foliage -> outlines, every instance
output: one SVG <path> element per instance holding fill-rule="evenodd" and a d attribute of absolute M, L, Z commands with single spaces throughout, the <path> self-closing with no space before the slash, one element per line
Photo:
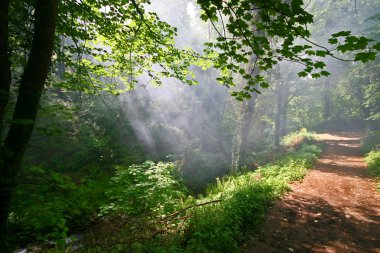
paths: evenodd
<path fill-rule="evenodd" d="M 294 132 L 293 132 L 283 137 L 281 144 L 286 147 L 295 147 L 299 145 L 306 140 L 309 141 L 313 139 L 313 133 L 309 132 L 308 132 L 306 128 L 303 128 L 298 131 Z"/>
<path fill-rule="evenodd" d="M 19 186 L 16 190 L 15 195 L 11 204 L 11 212 L 9 217 L 10 229 L 15 237 L 13 243 L 24 243 L 30 241 L 58 240 L 66 237 L 69 230 L 69 222 L 75 217 L 77 227 L 83 222 L 88 219 L 87 214 L 92 211 L 89 196 L 84 197 L 83 189 L 77 185 L 67 176 L 41 167 L 31 166 L 25 167 L 20 178 Z M 87 193 L 96 194 L 91 188 Z"/>
<path fill-rule="evenodd" d="M 374 132 L 369 132 L 364 135 L 361 140 L 361 148 L 364 153 L 367 153 L 374 149 L 378 149 L 380 144 L 380 131 L 372 131 Z"/>
<path fill-rule="evenodd" d="M 245 229 L 255 229 L 260 222 L 269 203 L 284 192 L 289 181 L 300 179 L 318 152 L 317 148 L 304 146 L 298 151 L 293 150 L 274 164 L 262 167 L 257 171 L 223 178 L 203 198 L 186 197 L 187 191 L 184 182 L 194 188 L 200 189 L 212 179 L 228 170 L 230 141 L 234 131 L 241 124 L 235 120 L 240 112 L 229 105 L 224 107 L 225 94 L 212 88 L 200 90 L 193 96 L 185 88 L 168 99 L 185 100 L 177 107 L 167 103 L 134 97 L 133 105 L 140 103 L 145 111 L 138 111 L 143 118 L 150 113 L 164 122 L 144 121 L 153 134 L 157 155 L 140 143 L 131 124 L 133 113 L 124 114 L 124 106 L 118 99 L 105 96 L 105 92 L 117 95 L 132 89 L 140 84 L 144 89 L 147 84 L 161 85 L 168 78 L 176 78 L 187 84 L 195 85 L 194 74 L 204 79 L 201 84 L 208 84 L 215 73 L 194 71 L 193 64 L 206 69 L 212 65 L 220 72 L 219 81 L 228 87 L 238 84 L 243 90 L 234 89 L 233 95 L 240 100 L 250 97 L 253 92 L 261 92 L 268 87 L 265 72 L 283 60 L 300 63 L 305 69 L 289 68 L 292 73 L 299 72 L 300 79 L 292 80 L 288 101 L 290 105 L 288 130 L 311 126 L 323 119 L 323 109 L 328 107 L 323 98 L 331 95 L 331 104 L 335 106 L 332 115 L 326 117 L 366 120 L 376 123 L 379 119 L 379 64 L 375 52 L 380 50 L 378 40 L 378 21 L 375 29 L 371 29 L 363 22 L 363 29 L 367 29 L 372 40 L 348 31 L 337 32 L 330 37 L 322 37 L 328 46 L 312 37 L 313 30 L 309 28 L 316 19 L 301 1 L 249 1 L 198 1 L 202 19 L 211 22 L 218 34 L 215 40 L 210 36 L 203 56 L 191 49 L 178 48 L 175 41 L 177 29 L 159 19 L 157 14 L 144 9 L 150 2 L 146 0 L 136 1 L 102 0 L 60 1 L 56 44 L 51 75 L 47 82 L 36 127 L 11 208 L 10 227 L 15 247 L 31 241 L 59 240 L 88 226 L 92 222 L 106 223 L 111 234 L 120 231 L 117 239 L 125 239 L 134 252 L 199 251 L 237 251 L 237 241 L 242 239 Z M 33 33 L 33 8 L 30 1 L 10 1 L 10 46 L 14 96 L 18 89 L 18 82 L 27 59 Z M 256 154 L 264 153 L 272 140 L 273 94 L 268 90 L 267 94 L 259 98 L 256 105 L 250 145 L 257 147 Z M 329 63 L 324 57 L 340 58 L 340 53 L 348 53 L 356 64 L 341 64 L 345 69 L 337 78 L 316 82 L 309 79 L 329 75 L 325 68 Z M 170 152 L 175 157 L 180 157 L 184 145 L 191 145 L 188 158 L 178 173 L 174 163 L 140 163 L 148 158 L 163 160 Z M 283 138 L 284 147 L 298 147 L 311 135 L 302 129 Z M 329 22 L 354 17 L 340 10 L 316 22 L 327 26 L 315 30 L 319 36 L 329 30 Z M 179 132 L 178 141 L 168 137 L 170 132 Z M 107 241 L 118 251 L 121 242 Z M 10 120 L 6 120 L 1 127 L 5 135 Z M 179 115 L 193 115 L 190 124 Z M 219 199 L 223 201 L 201 206 L 196 205 Z M 9 105 L 5 119 L 9 118 L 13 106 Z M 375 10 L 376 0 L 366 7 Z M 164 111 L 170 112 L 171 117 L 161 117 Z M 344 8 L 348 1 L 339 1 L 339 6 Z M 167 239 L 165 235 L 178 239 L 178 243 Z M 108 181 L 116 164 L 116 174 Z M 367 11 L 358 14 L 363 20 Z M 364 142 L 372 141 L 374 137 L 369 136 Z M 101 206 L 100 217 L 94 218 Z M 257 162 L 258 154 L 250 162 Z M 371 23 L 380 17 L 373 16 Z M 184 206 L 192 207 L 183 211 Z"/>
<path fill-rule="evenodd" d="M 186 156 L 187 156 L 185 162 L 182 163 L 180 169 L 180 174 L 184 181 L 187 186 L 195 193 L 201 192 L 206 188 L 208 184 L 214 182 L 217 177 L 224 175 L 229 171 L 229 164 L 227 160 L 223 154 L 213 153 L 207 153 L 198 149 L 187 151 Z"/>
<path fill-rule="evenodd" d="M 340 59 L 335 54 L 356 51 L 353 61 L 365 62 L 375 59 L 379 44 L 363 36 L 353 36 L 350 31 L 342 31 L 332 34 L 328 41 L 329 47 L 319 45 L 311 40 L 311 33 L 307 26 L 314 22 L 314 16 L 307 11 L 302 0 L 286 2 L 282 1 L 252 0 L 222 2 L 216 0 L 212 1 L 198 1 L 203 11 L 201 18 L 211 22 L 219 35 L 216 41 L 208 42 L 206 52 L 210 53 L 211 57 L 216 55 L 214 67 L 221 70 L 221 76 L 217 80 L 228 86 L 234 86 L 236 82 L 235 78 L 237 74 L 246 79 L 247 83 L 243 89 L 232 93 L 238 99 L 250 98 L 252 92 L 259 92 L 259 86 L 266 89 L 269 85 L 261 74 L 254 74 L 252 69 L 247 70 L 246 66 L 251 60 L 252 55 L 256 56 L 253 69 L 264 71 L 273 68 L 274 65 L 283 60 L 300 63 L 305 68 L 297 74 L 301 77 L 309 77 L 315 78 L 331 75 L 325 69 L 326 63 L 320 60 L 327 56 Z M 219 32 L 214 23 L 220 21 L 222 27 Z"/>
<path fill-rule="evenodd" d="M 372 131 L 374 132 L 369 132 L 362 138 L 361 143 L 361 148 L 364 153 L 366 153 L 365 157 L 365 161 L 367 165 L 368 173 L 373 176 L 379 180 L 380 180 L 380 153 L 379 147 L 380 143 L 380 132 L 378 131 Z M 379 181 L 377 185 L 377 189 L 380 193 L 380 181 Z"/>
<path fill-rule="evenodd" d="M 11 242 L 13 248 L 26 246 L 32 243 L 37 245 L 42 244 L 42 248 L 46 242 L 59 245 L 70 235 L 83 233 L 93 221 L 100 206 L 105 205 L 105 200 L 104 192 L 109 186 L 108 178 L 103 174 L 101 178 L 90 179 L 89 177 L 94 177 L 95 171 L 87 178 L 83 175 L 79 183 L 78 179 L 67 176 L 67 173 L 61 173 L 40 166 L 24 165 L 20 179 L 11 206 L 10 214 L 8 219 L 10 232 L 13 236 Z"/>
<path fill-rule="evenodd" d="M 188 252 L 237 252 L 239 243 L 244 237 L 245 232 L 253 229 L 257 229 L 263 220 L 266 210 L 271 203 L 288 189 L 287 184 L 292 181 L 300 179 L 305 175 L 306 169 L 310 167 L 321 151 L 320 147 L 313 145 L 304 145 L 299 150 L 290 152 L 274 164 L 269 164 L 260 168 L 259 170 L 240 175 L 226 177 L 221 180 L 215 185 L 209 188 L 206 196 L 198 200 L 199 203 L 217 199 L 221 199 L 220 204 L 207 205 L 195 210 L 187 231 L 185 231 L 186 245 Z"/>
<path fill-rule="evenodd" d="M 100 213 L 101 219 L 87 231 L 79 242 L 82 246 L 81 252 L 138 252 L 234 252 L 239 251 L 239 242 L 243 240 L 247 231 L 256 230 L 263 220 L 268 206 L 288 189 L 287 183 L 302 178 L 321 150 L 318 146 L 305 144 L 298 149 L 293 149 L 280 158 L 277 162 L 260 167 L 258 170 L 224 177 L 208 188 L 204 196 L 200 195 L 196 198 L 187 195 L 187 191 L 182 182 L 178 177 L 175 164 L 171 163 L 155 163 L 148 161 L 142 164 L 137 164 L 129 166 L 118 166 L 115 176 L 111 178 L 110 184 L 105 193 L 109 200 L 102 207 Z"/>
<path fill-rule="evenodd" d="M 380 180 L 380 151 L 378 150 L 373 150 L 367 154 L 365 158 L 365 161 L 367 165 L 368 171 L 369 174 L 377 178 L 377 180 Z M 380 182 L 379 181 L 377 185 L 377 189 L 380 193 Z"/>
<path fill-rule="evenodd" d="M 117 166 L 115 176 L 111 178 L 110 188 L 105 192 L 106 196 L 110 199 L 110 203 L 101 208 L 101 214 L 124 213 L 130 215 L 141 215 L 149 217 L 167 214 L 174 211 L 181 206 L 181 201 L 185 196 L 186 190 L 176 174 L 174 163 L 164 163 L 160 162 L 156 164 L 150 161 L 148 161 L 142 164 L 132 165 L 128 167 L 121 166 Z"/>

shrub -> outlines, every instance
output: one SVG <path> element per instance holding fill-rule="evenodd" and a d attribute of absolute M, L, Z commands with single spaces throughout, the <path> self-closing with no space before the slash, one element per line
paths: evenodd
<path fill-rule="evenodd" d="M 12 200 L 9 218 L 9 228 L 15 240 L 14 244 L 23 244 L 31 239 L 35 241 L 54 240 L 65 238 L 68 231 L 67 221 L 79 207 L 76 207 L 69 195 L 78 188 L 71 180 L 70 178 L 59 173 L 41 167 L 33 166 L 24 166 L 20 183 L 15 192 L 15 196 Z"/>
<path fill-rule="evenodd" d="M 369 132 L 365 135 L 363 137 L 361 140 L 361 148 L 364 153 L 368 153 L 369 152 L 373 149 L 380 145 L 380 131 L 377 131 L 373 132 Z"/>
<path fill-rule="evenodd" d="M 375 177 L 379 180 L 380 180 L 380 151 L 378 150 L 373 150 L 367 154 L 365 158 L 365 162 L 366 162 L 369 174 Z M 377 189 L 380 193 L 380 181 L 377 185 Z"/>
<path fill-rule="evenodd" d="M 298 131 L 294 132 L 293 132 L 283 137 L 281 143 L 284 146 L 289 148 L 298 146 L 306 140 L 309 141 L 313 139 L 314 134 L 310 132 L 308 132 L 306 128 L 303 128 Z"/>
<path fill-rule="evenodd" d="M 108 204 L 101 207 L 101 215 L 112 213 L 123 213 L 131 215 L 161 215 L 174 211 L 182 202 L 178 200 L 185 198 L 187 191 L 176 173 L 175 167 L 173 163 L 166 163 L 160 162 L 156 164 L 150 161 L 148 161 L 142 164 L 132 165 L 128 167 L 120 166 L 116 167 L 116 175 L 111 178 L 110 188 L 105 193 L 110 200 Z"/>

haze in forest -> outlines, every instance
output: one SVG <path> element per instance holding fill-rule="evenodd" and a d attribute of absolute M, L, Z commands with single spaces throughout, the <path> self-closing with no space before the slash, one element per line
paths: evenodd
<path fill-rule="evenodd" d="M 218 71 L 211 69 L 205 70 L 194 68 L 199 86 L 188 86 L 175 79 L 164 79 L 162 85 L 158 87 L 149 85 L 149 77 L 141 77 L 135 90 L 120 96 L 120 100 L 135 132 L 152 159 L 170 160 L 183 159 L 188 155 L 193 159 L 199 158 L 204 164 L 190 165 L 189 168 L 200 167 L 198 172 L 190 171 L 187 176 L 192 177 L 197 177 L 199 172 L 207 170 L 206 174 L 210 174 L 209 180 L 218 175 L 222 175 L 231 165 L 231 155 L 234 138 L 237 133 L 233 132 L 239 119 L 239 114 L 244 108 L 244 102 L 237 101 L 229 95 L 231 91 L 221 84 L 215 81 Z M 256 126 L 250 131 L 248 141 L 251 150 L 260 149 L 260 145 L 276 145 L 275 134 L 276 115 L 279 109 L 273 101 L 281 103 L 277 98 L 283 98 L 294 104 L 287 103 L 279 107 L 287 107 L 290 112 L 284 108 L 287 119 L 282 118 L 280 133 L 281 137 L 292 131 L 308 126 L 319 132 L 318 120 L 322 118 L 328 119 L 332 116 L 329 108 L 322 109 L 323 103 L 330 103 L 328 96 L 332 95 L 342 75 L 349 66 L 357 63 L 346 63 L 336 59 L 328 59 L 327 63 L 331 76 L 315 79 L 309 77 L 301 78 L 296 74 L 302 69 L 300 64 L 282 61 L 272 70 L 266 74 L 271 86 L 267 89 L 261 89 L 262 94 L 258 96 L 252 124 Z M 177 1 L 156 1 L 147 8 L 156 12 L 160 18 L 178 29 L 178 35 L 175 40 L 178 47 L 189 47 L 201 52 L 203 43 L 208 39 L 217 37 L 217 33 L 211 23 L 202 22 L 199 17 L 200 8 L 190 1 L 183 1 L 180 8 Z M 364 33 L 363 24 L 368 25 L 371 21 L 350 19 L 346 22 L 335 22 L 329 21 L 329 14 L 317 14 L 315 18 L 316 22 L 312 30 L 315 34 L 312 38 L 316 43 L 325 44 L 330 34 L 343 30 L 351 30 L 355 32 Z M 332 3 L 317 2 L 310 5 L 308 9 L 319 8 L 332 14 L 339 7 Z M 301 118 L 296 121 L 292 120 L 296 115 L 292 114 L 296 107 L 301 107 L 305 109 Z M 199 157 L 202 153 L 215 158 L 208 164 Z M 368 17 L 374 14 L 376 10 L 368 10 Z M 254 152 L 251 152 L 250 158 L 254 164 Z M 349 124 L 356 124 L 351 122 L 344 125 L 348 128 L 352 128 Z M 218 29 L 222 29 L 220 23 Z"/>
<path fill-rule="evenodd" d="M 288 192 L 291 183 L 302 179 L 327 151 L 316 139 L 319 133 L 355 131 L 355 143 L 341 142 L 327 143 L 328 149 L 338 146 L 346 151 L 360 150 L 368 166 L 368 177 L 379 178 L 380 75 L 379 65 L 380 39 L 380 6 L 377 0 L 281 1 L 247 0 L 229 1 L 161 0 L 101 1 L 21 1 L 2 1 L 0 8 L 0 119 L 0 252 L 25 252 L 29 249 L 36 252 L 162 252 L 241 252 L 249 239 L 261 238 L 258 232 L 271 206 Z"/>

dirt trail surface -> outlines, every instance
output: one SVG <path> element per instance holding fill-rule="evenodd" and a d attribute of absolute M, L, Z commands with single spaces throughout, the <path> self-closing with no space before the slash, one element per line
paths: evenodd
<path fill-rule="evenodd" d="M 360 154 L 360 135 L 355 133 L 336 133 L 332 134 L 318 134 L 318 139 L 325 143 L 325 151 L 314 167 L 302 181 L 294 183 L 291 187 L 292 191 L 271 208 L 262 229 L 262 233 L 257 237 L 251 238 L 251 242 L 243 245 L 243 252 L 269 253 L 274 252 L 282 253 L 293 252 L 299 253 L 310 252 L 339 253 L 380 253 L 380 194 L 375 191 L 375 181 L 367 175 L 363 158 Z"/>

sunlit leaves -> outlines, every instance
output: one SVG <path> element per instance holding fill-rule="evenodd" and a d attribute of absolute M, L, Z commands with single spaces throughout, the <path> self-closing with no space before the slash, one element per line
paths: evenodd
<path fill-rule="evenodd" d="M 122 213 L 132 215 L 140 215 L 144 213 L 149 216 L 152 215 L 153 217 L 166 214 L 172 212 L 182 204 L 177 201 L 185 196 L 186 190 L 181 183 L 181 180 L 175 175 L 175 167 L 173 163 L 161 163 L 155 164 L 150 161 L 140 164 L 132 165 L 128 167 L 118 166 L 115 176 L 111 180 L 111 187 L 106 191 L 106 195 L 111 202 L 101 208 L 101 215 L 112 213 Z"/>
<path fill-rule="evenodd" d="M 320 58 L 331 56 L 340 59 L 336 54 L 357 51 L 356 57 L 350 60 L 363 61 L 373 60 L 376 56 L 368 50 L 372 41 L 365 37 L 352 35 L 350 31 L 342 31 L 332 34 L 328 42 L 336 48 L 328 48 L 317 44 L 309 39 L 311 35 L 307 25 L 313 23 L 313 16 L 305 10 L 303 0 L 283 1 L 244 0 L 240 1 L 197 1 L 203 11 L 202 20 L 211 20 L 214 24 L 220 19 L 217 12 L 221 11 L 228 21 L 224 24 L 218 23 L 226 30 L 226 34 L 220 34 L 214 43 L 206 44 L 208 53 L 214 50 L 218 52 L 218 59 L 213 66 L 219 70 L 229 69 L 229 76 L 222 70 L 222 75 L 218 80 L 228 87 L 234 86 L 238 83 L 242 82 L 241 78 L 245 79 L 243 87 L 241 92 L 235 90 L 232 94 L 240 100 L 245 97 L 250 97 L 249 92 L 257 92 L 256 87 L 266 88 L 267 84 L 255 78 L 259 71 L 267 71 L 280 61 L 290 61 L 304 65 L 304 70 L 300 71 L 299 76 L 315 78 L 329 75 L 329 72 L 325 71 L 326 65 Z M 378 51 L 379 45 L 374 45 L 373 49 Z M 256 58 L 255 62 L 251 62 L 252 57 Z"/>
<path fill-rule="evenodd" d="M 199 59 L 199 55 L 190 49 L 180 49 L 174 46 L 174 39 L 177 29 L 158 19 L 157 13 L 147 13 L 144 9 L 143 4 L 150 4 L 147 0 L 133 2 L 121 0 L 112 1 L 104 0 L 97 1 L 87 0 L 85 1 L 62 1 L 59 19 L 58 32 L 66 42 L 63 46 L 65 53 L 64 60 L 66 68 L 65 79 L 59 86 L 72 90 L 79 90 L 89 93 L 96 93 L 102 90 L 115 94 L 131 89 L 137 85 L 139 76 L 146 76 L 151 84 L 161 85 L 161 78 L 174 77 L 190 85 L 196 84 L 193 73 L 189 70 L 191 65 Z"/>

